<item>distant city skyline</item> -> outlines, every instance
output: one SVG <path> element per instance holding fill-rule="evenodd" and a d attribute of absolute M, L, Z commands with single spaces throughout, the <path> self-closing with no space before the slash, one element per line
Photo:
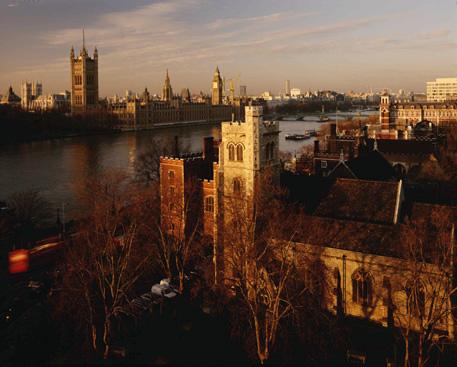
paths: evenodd
<path fill-rule="evenodd" d="M 165 1 L 121 0 L 0 0 L 0 46 L 3 52 L 0 67 L 0 94 L 4 94 L 10 85 L 18 92 L 22 81 L 42 80 L 45 93 L 71 89 L 69 53 L 73 45 L 77 54 L 82 46 L 82 27 L 86 33 L 86 47 L 91 53 L 96 45 L 99 52 L 100 96 L 123 94 L 127 88 L 140 93 L 146 85 L 151 93 L 159 94 L 168 68 L 173 89 L 178 91 L 185 87 L 196 93 L 203 91 L 209 94 L 214 70 L 218 64 L 222 76 L 238 79 L 238 85 L 246 85 L 249 94 L 259 94 L 266 90 L 276 93 L 284 89 L 285 80 L 290 80 L 290 87 L 303 90 L 332 89 L 340 91 L 390 88 L 425 92 L 427 82 L 439 77 L 457 77 L 457 34 L 455 27 L 457 20 L 457 3 L 453 0 L 432 1 L 428 0 L 343 1 L 263 0 L 261 7 L 257 1 L 169 0 Z"/>

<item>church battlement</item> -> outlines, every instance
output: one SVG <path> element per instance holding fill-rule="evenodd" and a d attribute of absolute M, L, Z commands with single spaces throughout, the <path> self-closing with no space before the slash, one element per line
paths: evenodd
<path fill-rule="evenodd" d="M 161 155 L 160 160 L 165 162 L 168 161 L 174 161 L 172 162 L 181 161 L 191 161 L 200 160 L 204 157 L 202 153 L 186 153 L 188 154 L 176 155 L 162 156 Z"/>
<path fill-rule="evenodd" d="M 215 181 L 213 180 L 215 179 L 202 179 L 200 180 L 204 187 L 208 187 L 208 186 L 212 187 L 213 186 Z"/>

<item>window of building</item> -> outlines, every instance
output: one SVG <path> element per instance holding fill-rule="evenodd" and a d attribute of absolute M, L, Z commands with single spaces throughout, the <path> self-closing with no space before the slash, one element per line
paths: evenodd
<path fill-rule="evenodd" d="M 169 170 L 168 173 L 168 178 L 169 182 L 174 182 L 175 176 L 175 171 L 173 170 Z"/>
<path fill-rule="evenodd" d="M 327 168 L 327 162 L 328 161 L 325 160 L 321 161 L 321 168 Z"/>
<path fill-rule="evenodd" d="M 423 317 L 425 309 L 425 293 L 423 285 L 420 281 L 412 281 L 407 283 L 405 288 L 406 298 L 406 306 L 408 313 L 414 316 L 419 317 Z"/>
<path fill-rule="evenodd" d="M 173 199 L 175 195 L 175 188 L 174 186 L 170 186 L 168 191 L 169 195 L 169 198 Z"/>
<path fill-rule="evenodd" d="M 80 75 L 76 75 L 75 78 L 75 84 L 77 85 L 81 85 L 82 83 L 82 76 Z"/>
<path fill-rule="evenodd" d="M 357 303 L 364 306 L 371 305 L 372 299 L 372 280 L 370 275 L 365 271 L 359 268 L 352 276 L 352 288 L 353 302 Z"/>
<path fill-rule="evenodd" d="M 235 178 L 233 181 L 233 190 L 234 194 L 240 194 L 241 192 L 241 180 L 239 178 Z"/>
<path fill-rule="evenodd" d="M 214 200 L 213 196 L 209 196 L 205 198 L 205 204 L 204 209 L 205 207 L 205 212 L 214 212 Z"/>
<path fill-rule="evenodd" d="M 309 265 L 311 266 L 305 270 L 304 275 L 304 284 L 307 292 L 319 294 L 321 291 L 322 285 L 321 283 L 322 279 L 320 276 L 320 274 L 316 273 L 317 268 L 318 267 L 314 266 Z"/>
<path fill-rule="evenodd" d="M 243 146 L 240 144 L 238 144 L 236 148 L 237 161 L 242 162 L 243 160 Z"/>
<path fill-rule="evenodd" d="M 230 161 L 234 161 L 235 159 L 235 148 L 233 144 L 230 144 L 228 147 L 229 155 L 229 159 Z"/>
<path fill-rule="evenodd" d="M 265 147 L 265 154 L 267 162 L 269 159 L 270 161 L 270 143 L 267 143 Z"/>

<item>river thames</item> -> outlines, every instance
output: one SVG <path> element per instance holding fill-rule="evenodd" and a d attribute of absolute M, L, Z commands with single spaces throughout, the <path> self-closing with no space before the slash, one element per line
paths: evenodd
<path fill-rule="evenodd" d="M 202 150 L 203 137 L 210 136 L 220 139 L 220 125 L 196 126 L 166 128 L 147 131 L 77 137 L 40 141 L 0 147 L 0 200 L 4 200 L 14 192 L 30 190 L 37 190 L 56 207 L 64 203 L 70 211 L 74 203 L 78 186 L 88 177 L 95 177 L 105 170 L 118 169 L 133 175 L 136 160 L 140 154 L 146 150 L 153 140 L 168 139 L 178 136 L 183 146 L 190 147 L 190 151 L 197 152 Z M 302 141 L 295 141 L 285 140 L 285 134 L 295 133 L 302 134 L 307 130 L 319 130 L 322 125 L 318 120 L 318 115 L 308 115 L 302 120 L 294 121 L 292 116 L 280 122 L 280 151 L 293 153 L 300 150 L 303 146 L 313 144 L 313 139 Z M 335 115 L 329 114 L 329 119 L 334 119 Z M 341 114 L 339 118 L 343 118 L 349 114 Z M 362 115 L 373 114 L 373 111 Z"/>

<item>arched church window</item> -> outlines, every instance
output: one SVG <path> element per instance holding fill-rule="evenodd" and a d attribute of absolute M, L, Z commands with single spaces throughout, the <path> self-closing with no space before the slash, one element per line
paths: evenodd
<path fill-rule="evenodd" d="M 352 290 L 353 302 L 366 306 L 372 304 L 372 292 L 373 284 L 372 279 L 368 272 L 362 269 L 360 269 L 353 273 L 352 278 Z"/>
<path fill-rule="evenodd" d="M 425 292 L 423 284 L 420 280 L 411 281 L 407 282 L 405 289 L 406 297 L 406 306 L 408 314 L 418 317 L 423 317 L 425 309 Z"/>
<path fill-rule="evenodd" d="M 274 154 L 275 146 L 274 142 L 271 142 L 270 145 L 270 153 L 269 155 L 270 159 L 274 159 Z"/>
<path fill-rule="evenodd" d="M 240 194 L 241 192 L 241 180 L 239 178 L 235 178 L 233 181 L 233 193 L 236 194 Z"/>
<path fill-rule="evenodd" d="M 229 159 L 230 161 L 234 161 L 235 159 L 235 148 L 233 144 L 230 144 L 228 147 L 229 155 Z"/>
<path fill-rule="evenodd" d="M 267 162 L 270 158 L 270 143 L 267 143 L 265 147 L 265 155 Z"/>
<path fill-rule="evenodd" d="M 243 160 L 243 146 L 240 144 L 238 144 L 236 148 L 237 161 L 242 162 Z"/>
<path fill-rule="evenodd" d="M 213 196 L 209 196 L 205 198 L 205 204 L 204 209 L 205 207 L 205 212 L 214 212 L 214 200 Z"/>

